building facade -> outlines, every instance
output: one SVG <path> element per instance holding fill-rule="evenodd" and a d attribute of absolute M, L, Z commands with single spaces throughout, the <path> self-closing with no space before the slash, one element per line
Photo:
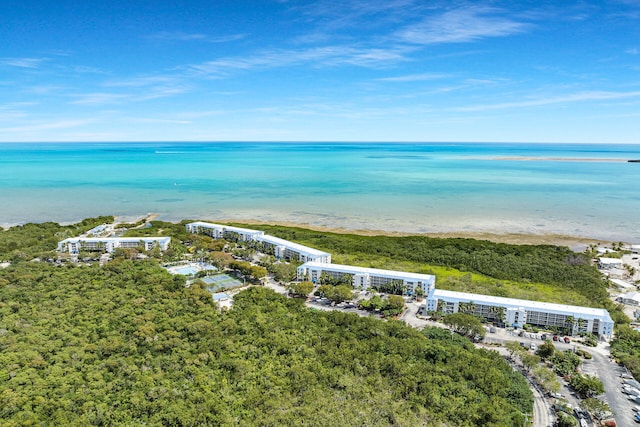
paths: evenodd
<path fill-rule="evenodd" d="M 254 230 L 237 227 L 223 225 L 203 222 L 195 222 L 193 223 L 186 224 L 186 230 L 191 233 L 207 235 L 215 239 L 226 239 L 246 242 L 251 241 L 256 241 L 259 237 L 264 235 L 263 231 Z"/>
<path fill-rule="evenodd" d="M 331 254 L 312 248 L 269 235 L 265 235 L 263 231 L 254 230 L 217 224 L 200 222 L 186 224 L 186 228 L 188 232 L 208 235 L 216 239 L 222 238 L 230 240 L 235 240 L 245 242 L 255 242 L 264 252 L 272 254 L 278 259 L 287 260 L 294 260 L 304 262 L 311 261 L 329 263 L 331 262 Z"/>
<path fill-rule="evenodd" d="M 76 238 L 69 238 L 59 242 L 57 248 L 57 252 L 67 252 L 73 254 L 77 254 L 81 251 L 98 251 L 110 253 L 119 248 L 125 249 L 130 248 L 142 249 L 146 251 L 153 249 L 154 247 L 158 247 L 163 251 L 169 248 L 171 237 L 86 237 L 80 237 Z"/>
<path fill-rule="evenodd" d="M 359 289 L 364 289 L 373 288 L 396 281 L 406 287 L 408 294 L 413 295 L 417 288 L 421 288 L 424 294 L 427 295 L 435 288 L 435 276 L 431 275 L 395 271 L 335 264 L 331 264 L 315 262 L 308 262 L 298 267 L 298 280 L 309 280 L 315 283 L 319 282 L 323 274 L 331 276 L 335 278 L 350 278 L 353 286 Z"/>
<path fill-rule="evenodd" d="M 507 298 L 434 289 L 428 296 L 425 305 L 426 311 L 440 311 L 447 313 L 464 312 L 484 317 L 488 320 L 518 328 L 522 328 L 526 324 L 534 326 L 569 331 L 571 335 L 586 332 L 591 332 L 598 336 L 611 337 L 613 332 L 614 323 L 606 309 L 602 309 Z"/>

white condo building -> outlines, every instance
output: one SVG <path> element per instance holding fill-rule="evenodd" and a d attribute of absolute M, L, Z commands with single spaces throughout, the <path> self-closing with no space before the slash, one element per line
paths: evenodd
<path fill-rule="evenodd" d="M 460 311 L 466 311 L 490 319 L 498 320 L 509 326 L 522 327 L 526 324 L 542 327 L 570 328 L 572 333 L 591 332 L 599 336 L 612 337 L 614 323 L 607 310 L 603 309 L 507 298 L 434 289 L 426 299 L 426 311 L 442 311 L 446 313 L 454 313 Z"/>
<path fill-rule="evenodd" d="M 263 231 L 254 230 L 237 227 L 223 225 L 203 222 L 194 222 L 186 225 L 187 232 L 207 235 L 215 239 L 234 238 L 240 241 L 255 241 L 260 237 L 264 235 Z"/>
<path fill-rule="evenodd" d="M 276 257 L 276 258 L 289 260 L 294 259 L 298 261 L 305 262 L 331 263 L 331 254 L 312 248 L 269 235 L 263 235 L 257 240 L 272 248 Z"/>
<path fill-rule="evenodd" d="M 322 274 L 328 274 L 334 277 L 340 277 L 344 275 L 348 275 L 352 276 L 352 283 L 354 287 L 361 289 L 366 289 L 388 283 L 398 279 L 404 284 L 412 295 L 419 286 L 426 295 L 435 288 L 435 276 L 431 275 L 395 271 L 344 265 L 313 262 L 308 262 L 298 267 L 298 279 L 303 281 L 307 279 L 315 283 L 319 280 Z"/>
<path fill-rule="evenodd" d="M 224 238 L 234 238 L 240 241 L 247 242 L 256 242 L 261 243 L 272 251 L 277 259 L 294 260 L 304 262 L 311 261 L 331 263 L 331 254 L 312 248 L 269 235 L 265 235 L 263 231 L 254 230 L 217 224 L 202 222 L 195 222 L 185 225 L 188 232 L 208 235 L 215 239 Z"/>
<path fill-rule="evenodd" d="M 168 249 L 171 239 L 170 237 L 77 237 L 75 238 L 69 238 L 59 242 L 57 248 L 58 252 L 68 252 L 72 254 L 78 254 L 81 250 L 86 251 L 104 251 L 109 253 L 118 248 L 140 248 L 146 251 L 150 250 L 157 246 L 163 251 Z"/>

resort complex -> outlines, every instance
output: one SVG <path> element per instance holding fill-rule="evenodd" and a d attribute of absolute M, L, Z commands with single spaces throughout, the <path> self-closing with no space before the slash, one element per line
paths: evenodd
<path fill-rule="evenodd" d="M 113 252 L 116 248 L 128 249 L 135 248 L 147 251 L 157 247 L 163 251 L 167 249 L 171 240 L 171 237 L 78 237 L 74 238 L 68 238 L 58 243 L 57 252 L 67 252 L 71 254 L 77 254 L 81 251 L 103 251 L 109 253 Z"/>
<path fill-rule="evenodd" d="M 442 311 L 446 313 L 464 312 L 478 315 L 497 323 L 513 327 L 521 328 L 527 325 L 568 331 L 572 334 L 590 332 L 602 337 L 612 337 L 614 323 L 609 313 L 602 309 L 567 305 L 440 290 L 435 289 L 435 276 L 430 275 L 335 264 L 331 264 L 331 254 L 264 234 L 260 231 L 203 222 L 195 222 L 185 225 L 188 232 L 205 234 L 215 238 L 229 238 L 236 241 L 253 242 L 279 259 L 288 260 L 296 260 L 304 263 L 297 268 L 298 280 L 308 280 L 315 283 L 320 282 L 323 276 L 335 279 L 341 279 L 359 289 L 377 288 L 385 284 L 396 283 L 403 287 L 408 295 L 418 295 L 417 288 L 421 289 L 426 298 L 424 311 Z"/>

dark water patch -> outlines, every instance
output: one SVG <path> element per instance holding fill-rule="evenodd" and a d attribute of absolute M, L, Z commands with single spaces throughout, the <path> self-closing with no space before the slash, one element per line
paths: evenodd
<path fill-rule="evenodd" d="M 155 202 L 160 203 L 170 203 L 181 202 L 185 200 L 181 198 L 166 198 L 164 199 L 159 199 L 155 200 Z"/>

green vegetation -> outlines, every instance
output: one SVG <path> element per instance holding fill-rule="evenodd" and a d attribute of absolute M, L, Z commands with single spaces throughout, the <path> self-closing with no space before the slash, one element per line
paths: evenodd
<path fill-rule="evenodd" d="M 51 222 L 36 224 L 30 223 L 23 225 L 12 227 L 6 230 L 0 229 L 0 260 L 14 261 L 16 262 L 34 259 L 35 258 L 48 258 L 56 256 L 55 250 L 58 242 L 70 237 L 74 237 L 87 231 L 100 224 L 113 222 L 113 216 L 102 216 L 104 217 L 90 218 L 86 219 L 76 224 L 64 226 Z"/>
<path fill-rule="evenodd" d="M 298 297 L 302 297 L 306 298 L 314 289 L 314 285 L 312 282 L 305 281 L 301 282 L 295 283 L 290 286 L 291 293 Z"/>
<path fill-rule="evenodd" d="M 485 331 L 482 322 L 475 316 L 461 312 L 455 313 L 444 315 L 443 323 L 451 327 L 454 331 L 459 333 L 464 336 L 468 337 L 475 340 L 481 340 L 485 335 Z"/>
<path fill-rule="evenodd" d="M 616 327 L 616 337 L 611 343 L 611 352 L 613 356 L 617 358 L 619 362 L 626 366 L 635 378 L 640 378 L 640 333 L 627 325 L 621 325 Z"/>
<path fill-rule="evenodd" d="M 389 295 L 388 297 L 384 298 L 378 295 L 374 295 L 369 299 L 360 301 L 359 306 L 361 309 L 372 312 L 378 312 L 386 317 L 393 316 L 400 314 L 404 311 L 404 301 L 402 297 L 397 295 Z"/>
<path fill-rule="evenodd" d="M 0 231 L 0 260 L 12 261 L 12 266 L 0 270 L 0 419 L 3 425 L 45 424 L 78 425 L 140 424 L 159 425 L 295 425 L 304 423 L 310 425 L 522 425 L 522 414 L 531 412 L 532 396 L 523 378 L 508 367 L 497 354 L 474 349 L 468 340 L 440 329 L 412 330 L 394 321 L 385 322 L 337 312 L 316 312 L 303 307 L 300 300 L 284 298 L 259 287 L 237 294 L 235 309 L 219 313 L 202 283 L 184 288 L 184 279 L 173 277 L 158 267 L 157 260 L 129 260 L 134 254 L 124 253 L 103 267 L 27 263 L 34 258 L 56 258 L 52 251 L 59 240 L 82 233 L 113 218 L 102 217 L 65 227 L 53 223 L 31 224 Z M 331 252 L 334 262 L 438 275 L 438 288 L 608 308 L 617 324 L 629 321 L 606 297 L 606 284 L 585 256 L 560 247 L 506 245 L 468 239 L 434 239 L 420 236 L 394 237 L 323 233 L 291 227 L 259 226 L 270 234 Z M 263 257 L 262 267 L 233 259 L 230 254 L 250 260 L 258 249 L 187 233 L 183 225 L 152 220 L 151 227 L 128 230 L 126 236 L 172 236 L 171 249 L 154 257 L 165 261 L 180 260 L 185 255 L 238 271 L 256 284 L 269 271 L 285 282 L 294 279 L 296 264 L 277 263 L 273 257 Z M 544 355 L 582 396 L 598 395 L 601 384 L 575 373 L 581 359 L 572 352 Z M 636 375 L 640 375 L 640 333 L 619 325 L 612 351 Z M 318 291 L 335 302 L 352 300 L 351 277 L 324 276 Z M 538 366 L 540 358 L 520 348 L 509 348 L 548 391 L 558 387 L 548 368 Z M 392 295 L 385 299 L 375 296 L 362 305 L 389 315 L 403 311 L 403 298 Z M 468 322 L 450 318 L 446 321 L 463 332 L 476 330 Z M 304 296 L 310 286 L 303 282 L 291 292 Z M 384 290 L 393 293 L 404 293 L 398 283 L 390 283 Z"/>
<path fill-rule="evenodd" d="M 183 277 L 169 275 L 153 261 L 115 260 L 103 266 L 57 266 L 41 263 L 17 263 L 0 271 L 0 421 L 5 426 L 30 425 L 303 425 L 406 425 L 507 426 L 522 425 L 522 414 L 531 412 L 532 396 L 525 381 L 495 353 L 474 349 L 469 342 L 431 331 L 420 332 L 393 321 L 386 322 L 338 312 L 316 312 L 305 308 L 298 300 L 285 298 L 259 286 L 237 294 L 233 311 L 218 312 L 209 293 L 197 285 L 185 289 Z"/>

